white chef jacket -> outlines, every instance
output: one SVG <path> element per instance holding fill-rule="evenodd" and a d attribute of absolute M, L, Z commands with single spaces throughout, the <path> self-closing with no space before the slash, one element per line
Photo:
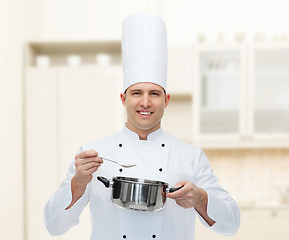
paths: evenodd
<path fill-rule="evenodd" d="M 51 235 L 60 235 L 79 223 L 79 216 L 89 201 L 92 229 L 90 240 L 115 240 L 119 239 L 136 240 L 146 240 L 154 238 L 160 240 L 193 240 L 195 231 L 195 217 L 197 213 L 194 208 L 185 209 L 176 204 L 174 200 L 167 198 L 164 209 L 157 212 L 122 209 L 114 205 L 111 200 L 111 188 L 106 188 L 101 182 L 97 180 L 97 176 L 103 176 L 110 179 L 116 176 L 132 177 L 163 181 L 173 186 L 180 180 L 188 180 L 207 191 L 208 195 L 208 204 L 207 208 L 208 216 L 217 222 L 210 229 L 224 235 L 233 235 L 238 230 L 240 222 L 240 213 L 238 205 L 224 189 L 219 186 L 217 179 L 213 173 L 207 158 L 203 151 L 196 147 L 181 141 L 166 132 L 161 128 L 150 134 L 146 140 L 140 140 L 137 134 L 124 127 L 123 130 L 109 137 L 80 147 L 79 152 L 91 149 L 96 150 L 100 156 L 112 159 L 124 164 L 137 164 L 132 168 L 122 168 L 115 164 L 105 161 L 97 171 L 93 174 L 93 178 L 87 186 L 84 194 L 70 209 L 64 210 L 72 201 L 71 180 L 75 173 L 74 160 L 69 169 L 67 176 L 56 193 L 50 198 L 44 209 L 44 218 L 46 227 Z M 200 220 L 208 227 L 207 223 L 199 216 Z"/>

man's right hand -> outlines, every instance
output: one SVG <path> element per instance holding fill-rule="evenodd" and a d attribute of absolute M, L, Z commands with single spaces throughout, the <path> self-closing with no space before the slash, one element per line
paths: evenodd
<path fill-rule="evenodd" d="M 94 150 L 90 150 L 79 153 L 75 157 L 75 166 L 76 172 L 71 181 L 72 200 L 70 204 L 66 209 L 66 210 L 72 207 L 77 201 L 84 193 L 87 185 L 92 179 L 92 175 L 100 166 L 103 162 L 103 160 L 102 159 L 98 157 L 98 153 Z"/>
<path fill-rule="evenodd" d="M 99 156 L 98 158 L 98 153 L 94 150 L 87 150 L 76 155 L 75 158 L 75 166 L 76 172 L 74 177 L 78 184 L 87 186 L 86 185 L 92 180 L 92 175 L 100 166 L 103 162 L 103 161 Z"/>

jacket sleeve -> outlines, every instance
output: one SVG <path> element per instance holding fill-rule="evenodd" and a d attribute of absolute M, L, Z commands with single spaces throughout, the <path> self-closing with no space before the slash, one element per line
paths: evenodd
<path fill-rule="evenodd" d="M 89 199 L 89 184 L 87 185 L 85 193 L 82 196 L 69 210 L 64 210 L 68 207 L 72 200 L 71 184 L 71 180 L 75 173 L 74 160 L 69 168 L 67 175 L 65 179 L 61 184 L 59 188 L 51 197 L 45 206 L 44 211 L 44 222 L 46 227 L 48 231 L 51 235 L 59 235 L 64 233 L 74 226 L 79 223 L 79 217 L 84 208 L 87 204 Z"/>
<path fill-rule="evenodd" d="M 196 176 L 195 183 L 197 186 L 202 188 L 206 191 L 208 195 L 208 199 L 207 210 L 208 216 L 216 222 L 210 229 L 215 232 L 219 233 L 223 235 L 234 235 L 238 231 L 240 224 L 240 211 L 238 205 L 228 192 L 220 186 L 216 177 L 213 172 L 208 160 L 204 152 L 200 151 L 199 155 L 195 161 Z M 201 216 L 198 217 L 205 226 L 209 227 L 209 225 L 205 222 Z"/>

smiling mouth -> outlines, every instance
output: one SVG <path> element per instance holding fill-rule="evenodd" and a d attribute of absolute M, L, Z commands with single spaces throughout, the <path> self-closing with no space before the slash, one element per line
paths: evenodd
<path fill-rule="evenodd" d="M 152 114 L 152 112 L 138 111 L 137 111 L 140 115 L 147 116 L 148 116 Z"/>

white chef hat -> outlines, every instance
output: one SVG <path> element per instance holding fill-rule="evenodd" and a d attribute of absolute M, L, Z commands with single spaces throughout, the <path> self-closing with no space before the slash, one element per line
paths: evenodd
<path fill-rule="evenodd" d="M 164 21 L 159 17 L 152 15 L 146 15 L 142 14 L 140 15 L 132 15 L 128 17 L 123 21 L 122 34 L 122 56 L 124 80 L 124 91 L 131 85 L 141 82 L 148 82 L 158 84 L 166 91 L 167 75 L 167 40 L 166 27 Z"/>

